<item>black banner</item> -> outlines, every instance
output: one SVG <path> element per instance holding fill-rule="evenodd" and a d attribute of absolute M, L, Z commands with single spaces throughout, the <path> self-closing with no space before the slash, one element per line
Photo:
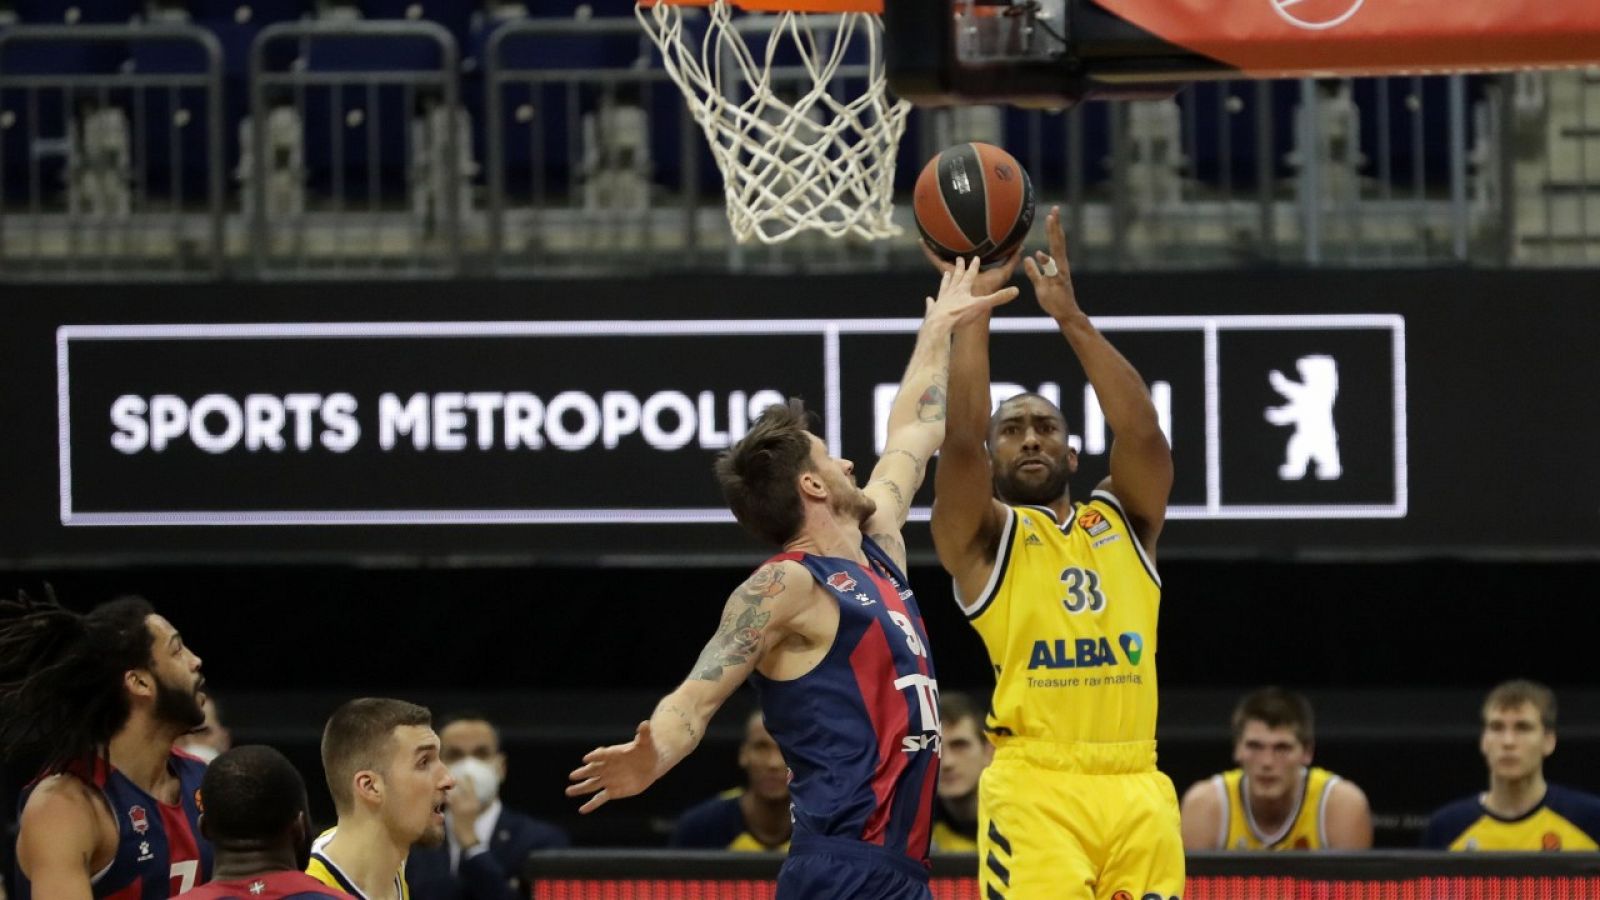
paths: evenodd
<path fill-rule="evenodd" d="M 888 407 L 913 342 L 925 275 L 795 279 L 734 278 L 565 283 L 409 284 L 354 291 L 344 285 L 31 288 L 0 311 L 15 349 L 4 357 L 7 482 L 15 499 L 0 514 L 0 557 L 22 565 L 126 559 L 429 557 L 700 560 L 755 550 L 730 522 L 709 468 L 769 402 L 804 397 L 832 451 L 853 458 L 863 481 L 881 445 Z M 1100 328 L 1144 375 L 1173 446 L 1177 474 L 1162 553 L 1387 554 L 1484 551 L 1585 556 L 1600 547 L 1600 488 L 1561 463 L 1600 451 L 1600 426 L 1588 416 L 1556 414 L 1573 387 L 1599 376 L 1600 314 L 1562 294 L 1574 278 L 1562 273 L 1343 273 L 1082 278 L 1080 289 Z M 1113 436 L 1064 339 L 1024 298 L 996 320 L 992 345 L 994 397 L 1035 390 L 1060 402 L 1080 448 L 1079 494 L 1106 474 Z M 1496 284 L 1522 295 L 1515 317 L 1498 309 Z M 1498 523 L 1485 513 L 1508 500 L 1524 511 Z M 926 519 L 931 477 L 912 517 Z M 558 300 L 579 290 L 585 298 L 576 310 Z M 912 531 L 912 549 L 926 553 L 925 532 Z M 1471 327 L 1497 315 L 1494 330 Z"/>

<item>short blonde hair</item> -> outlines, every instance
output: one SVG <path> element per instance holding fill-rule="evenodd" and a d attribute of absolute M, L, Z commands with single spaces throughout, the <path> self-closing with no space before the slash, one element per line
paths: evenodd
<path fill-rule="evenodd" d="M 1484 701 L 1483 712 L 1486 718 L 1490 711 L 1515 708 L 1525 704 L 1532 704 L 1538 712 L 1542 726 L 1547 730 L 1555 730 L 1557 720 L 1557 704 L 1553 690 L 1542 684 L 1528 679 L 1514 679 L 1495 686 L 1489 693 Z"/>

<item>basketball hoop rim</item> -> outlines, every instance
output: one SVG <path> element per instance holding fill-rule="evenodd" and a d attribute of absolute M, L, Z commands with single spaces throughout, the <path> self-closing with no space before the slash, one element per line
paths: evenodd
<path fill-rule="evenodd" d="M 794 12 L 799 13 L 861 13 L 882 16 L 885 0 L 638 0 L 638 5 L 643 8 L 651 8 L 657 5 L 707 7 L 720 3 L 725 3 L 747 12 L 772 13 Z"/>

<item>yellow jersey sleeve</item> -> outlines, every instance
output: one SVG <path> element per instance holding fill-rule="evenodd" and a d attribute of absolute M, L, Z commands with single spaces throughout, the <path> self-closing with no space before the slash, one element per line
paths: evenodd
<path fill-rule="evenodd" d="M 1031 506 L 1008 507 L 992 576 L 978 597 L 957 599 L 985 645 L 996 675 L 996 687 L 986 725 L 997 736 L 1017 735 L 1073 742 L 1153 742 L 1157 712 L 1156 639 L 1161 583 L 1115 496 L 1097 490 L 1088 502 L 1076 505 L 1066 521 L 1059 521 L 1051 509 Z"/>

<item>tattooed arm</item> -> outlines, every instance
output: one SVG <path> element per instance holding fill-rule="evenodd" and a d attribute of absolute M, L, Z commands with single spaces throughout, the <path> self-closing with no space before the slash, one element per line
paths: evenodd
<path fill-rule="evenodd" d="M 658 703 L 651 718 L 638 726 L 634 739 L 626 744 L 598 748 L 582 758 L 585 764 L 572 772 L 566 794 L 570 797 L 594 795 L 579 808 L 582 813 L 592 812 L 608 801 L 640 794 L 696 748 L 712 716 L 754 670 L 765 652 L 785 636 L 789 623 L 804 608 L 813 584 L 810 574 L 797 562 L 783 561 L 763 565 L 735 590 L 725 605 L 718 630 L 705 645 L 687 680 Z"/>
<path fill-rule="evenodd" d="M 909 511 L 911 500 L 925 477 L 927 462 L 944 439 L 951 340 L 954 329 L 988 315 L 991 310 L 1017 296 L 1017 288 L 1007 287 L 983 296 L 974 296 L 973 286 L 980 268 L 960 260 L 942 279 L 937 300 L 929 297 L 922 326 L 890 414 L 885 448 L 864 491 L 877 503 L 877 510 L 865 530 L 904 566 L 905 550 L 899 534 Z"/>

